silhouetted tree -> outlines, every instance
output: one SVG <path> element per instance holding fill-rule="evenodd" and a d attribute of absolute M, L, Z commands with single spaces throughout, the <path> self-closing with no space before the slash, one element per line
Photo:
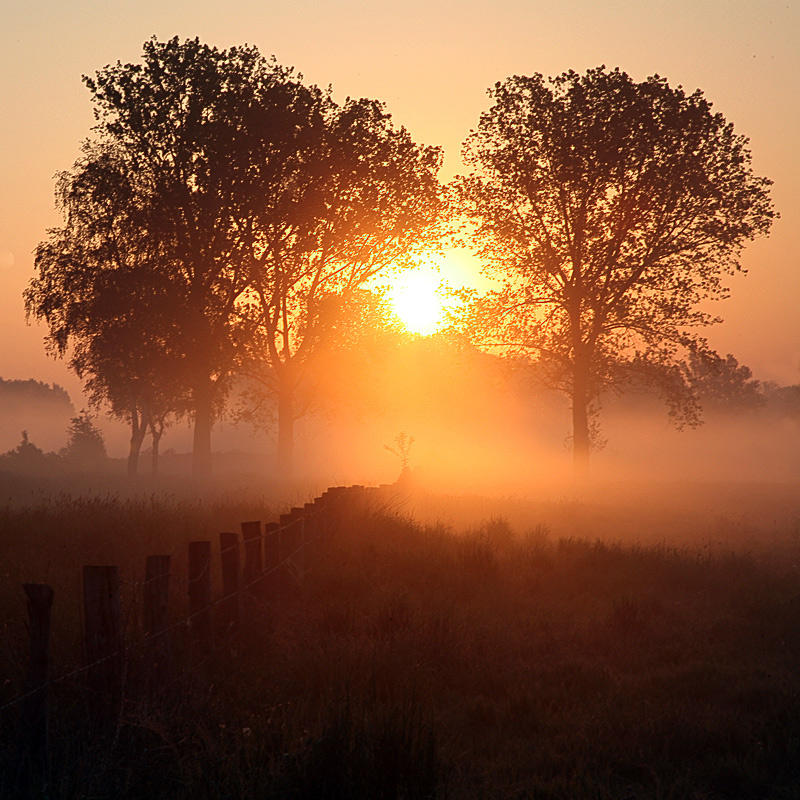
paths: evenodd
<path fill-rule="evenodd" d="M 793 385 L 783 386 L 773 383 L 769 383 L 764 386 L 765 401 L 772 412 L 784 417 L 800 422 L 800 385 Z"/>
<path fill-rule="evenodd" d="M 439 151 L 416 147 L 403 129 L 395 130 L 378 103 L 349 100 L 341 107 L 317 87 L 306 87 L 293 71 L 266 60 L 253 47 L 212 48 L 196 40 L 179 41 L 176 37 L 164 43 L 154 39 L 144 44 L 143 63 L 110 65 L 85 81 L 95 106 L 97 138 L 85 146 L 83 159 L 61 177 L 60 191 L 67 221 L 37 251 L 38 276 L 26 294 L 29 312 L 50 324 L 50 341 L 60 353 L 84 335 L 77 311 L 88 300 L 92 313 L 99 312 L 97 275 L 107 282 L 122 268 L 131 272 L 129 320 L 135 315 L 153 319 L 153 308 L 166 309 L 172 324 L 159 317 L 154 334 L 186 383 L 194 425 L 194 471 L 202 475 L 210 470 L 211 429 L 246 345 L 252 357 L 254 337 L 259 337 L 281 387 L 294 386 L 296 366 L 319 339 L 346 294 L 392 260 L 400 261 L 429 215 L 435 195 Z M 108 210 L 97 225 L 90 219 L 99 198 Z M 131 417 L 134 440 L 142 425 Z"/>
<path fill-rule="evenodd" d="M 601 389 L 612 382 L 620 363 L 674 367 L 691 347 L 704 346 L 697 329 L 716 320 L 699 304 L 727 296 L 723 278 L 740 269 L 739 256 L 743 243 L 768 232 L 775 215 L 768 191 L 770 181 L 753 175 L 748 144 L 697 90 L 690 95 L 655 75 L 638 84 L 623 72 L 599 67 L 581 75 L 571 71 L 554 78 L 513 76 L 489 91 L 494 103 L 465 142 L 464 158 L 474 172 L 456 183 L 464 210 L 474 222 L 474 247 L 505 285 L 486 302 L 474 321 L 505 347 L 534 352 L 551 363 L 559 386 L 572 398 L 573 453 L 578 466 L 587 461 L 590 445 L 590 408 Z"/>
<path fill-rule="evenodd" d="M 129 422 L 131 433 L 128 461 L 128 475 L 137 475 L 140 451 L 146 435 L 150 433 L 152 444 L 152 473 L 157 474 L 159 443 L 172 418 L 181 416 L 189 407 L 188 391 L 178 365 L 162 351 L 149 349 L 154 343 L 144 336 L 137 347 L 118 347 L 112 334 L 117 331 L 107 331 L 102 340 L 95 343 L 81 367 L 80 375 L 87 378 L 85 388 L 90 401 L 94 407 L 108 406 L 112 416 Z M 131 330 L 120 331 L 127 340 Z"/>
<path fill-rule="evenodd" d="M 48 348 L 58 357 L 70 353 L 69 366 L 81 377 L 93 407 L 108 406 L 112 415 L 131 425 L 128 473 L 135 476 L 143 438 L 154 423 L 162 427 L 166 416 L 186 408 L 188 374 L 177 320 L 179 316 L 169 274 L 163 269 L 167 258 L 159 238 L 152 236 L 139 178 L 114 146 L 90 144 L 71 172 L 61 174 L 57 186 L 57 202 L 67 221 L 64 227 L 50 231 L 49 239 L 38 246 L 36 254 L 37 275 L 25 292 L 27 312 L 49 323 Z"/>
<path fill-rule="evenodd" d="M 399 476 L 397 480 L 397 484 L 407 484 L 411 481 L 410 462 L 410 454 L 411 448 L 415 440 L 414 437 L 405 432 L 401 432 L 393 439 L 393 446 L 387 445 L 383 447 L 399 459 L 401 468 Z"/>
<path fill-rule="evenodd" d="M 718 409 L 739 410 L 753 409 L 762 406 L 765 402 L 765 397 L 760 380 L 755 380 L 749 367 L 739 364 L 737 359 L 730 353 L 723 357 L 713 351 L 692 351 L 689 355 L 689 371 L 688 380 L 704 405 L 709 405 Z"/>
<path fill-rule="evenodd" d="M 83 469 L 97 469 L 102 467 L 107 458 L 104 440 L 102 434 L 93 422 L 93 418 L 86 410 L 82 410 L 79 415 L 73 418 L 68 429 L 68 441 L 65 447 L 61 450 L 60 455 L 68 464 Z"/>
<path fill-rule="evenodd" d="M 39 275 L 28 292 L 28 311 L 49 322 L 52 342 L 62 353 L 71 337 L 79 339 L 84 332 L 73 324 L 72 308 L 97 295 L 97 262 L 104 264 L 103 282 L 122 270 L 136 272 L 126 319 L 151 317 L 153 302 L 161 299 L 172 320 L 169 351 L 180 361 L 194 421 L 194 468 L 197 475 L 209 472 L 213 418 L 224 400 L 230 374 L 236 366 L 238 302 L 248 282 L 240 235 L 259 188 L 251 181 L 253 141 L 273 138 L 275 132 L 263 110 L 271 105 L 265 96 L 278 92 L 285 102 L 288 71 L 265 61 L 254 48 L 244 47 L 221 51 L 194 40 L 182 42 L 175 38 L 163 43 L 153 39 L 145 44 L 142 63 L 108 65 L 92 78 L 84 77 L 95 107 L 97 138 L 85 146 L 83 159 L 61 177 L 61 196 L 79 200 L 68 208 L 65 227 L 53 232 L 36 257 Z M 94 210 L 95 189 L 109 206 L 106 229 L 88 224 L 85 218 Z M 50 291 L 60 280 L 59 271 L 78 275 L 61 280 L 66 292 Z M 120 251 L 120 239 L 133 246 L 131 251 Z M 93 232 L 87 241 L 80 226 Z M 85 245 L 92 251 L 86 259 Z"/>
<path fill-rule="evenodd" d="M 412 262 L 415 254 L 433 243 L 442 205 L 437 174 L 442 159 L 439 148 L 418 146 L 404 128 L 396 128 L 380 102 L 364 99 L 335 103 L 330 95 L 313 86 L 302 96 L 306 106 L 293 105 L 295 130 L 284 146 L 254 147 L 254 169 L 263 180 L 249 222 L 251 233 L 248 261 L 250 272 L 252 311 L 257 333 L 252 351 L 252 372 L 277 400 L 279 466 L 286 475 L 291 471 L 294 420 L 304 412 L 297 399 L 316 353 L 340 339 L 348 326 L 360 324 L 360 293 L 366 283 L 388 267 L 400 268 Z"/>

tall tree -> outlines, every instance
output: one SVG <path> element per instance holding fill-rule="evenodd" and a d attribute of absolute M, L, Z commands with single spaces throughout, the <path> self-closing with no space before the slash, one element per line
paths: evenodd
<path fill-rule="evenodd" d="M 121 261 L 136 260 L 137 288 L 153 286 L 172 316 L 170 346 L 182 363 L 194 424 L 194 467 L 197 475 L 210 470 L 211 429 L 243 352 L 256 353 L 255 336 L 267 353 L 264 369 L 281 388 L 282 454 L 291 440 L 291 392 L 306 356 L 330 327 L 351 292 L 383 267 L 406 259 L 438 203 L 435 173 L 441 157 L 437 149 L 416 147 L 404 129 L 395 129 L 379 103 L 363 100 L 337 105 L 328 93 L 306 85 L 292 70 L 265 60 L 254 47 L 235 47 L 221 51 L 194 40 L 145 43 L 142 63 L 110 65 L 85 81 L 95 106 L 97 138 L 86 146 L 83 159 L 62 177 L 62 195 L 72 200 L 64 226 L 39 248 L 38 275 L 28 293 L 28 311 L 51 324 L 51 341 L 60 352 L 84 334 L 74 315 L 64 313 L 96 295 L 96 275 L 114 275 Z M 89 220 L 101 194 L 104 227 Z M 146 318 L 152 307 L 145 299 L 131 312 Z M 50 291 L 60 281 L 64 292 Z"/>
<path fill-rule="evenodd" d="M 98 181 L 109 205 L 111 226 L 104 230 L 84 225 L 92 231 L 88 241 L 81 228 L 93 207 L 92 201 L 66 214 L 65 226 L 39 248 L 38 275 L 28 294 L 29 311 L 50 323 L 52 340 L 63 350 L 69 340 L 82 337 L 81 328 L 60 324 L 68 317 L 58 299 L 69 309 L 94 296 L 97 261 L 105 267 L 100 274 L 113 275 L 129 254 L 119 252 L 117 215 L 130 224 L 123 234 L 132 235 L 140 287 L 155 286 L 172 315 L 175 355 L 182 359 L 194 426 L 193 467 L 198 476 L 210 472 L 212 421 L 224 401 L 245 329 L 242 325 L 239 305 L 250 275 L 245 257 L 253 206 L 261 202 L 265 171 L 254 169 L 256 159 L 280 151 L 293 138 L 298 108 L 301 114 L 309 91 L 285 69 L 264 59 L 253 47 L 213 48 L 196 40 L 179 41 L 177 37 L 163 43 L 154 39 L 144 44 L 142 63 L 108 65 L 92 78 L 84 77 L 95 107 L 96 138 L 86 146 L 83 160 L 61 178 L 66 196 L 80 193 L 91 201 Z M 148 299 L 137 295 L 129 312 L 143 320 L 151 313 Z M 50 286 L 60 280 L 59 272 L 78 272 L 83 280 L 62 279 L 67 292 L 50 294 Z M 87 244 L 95 261 L 84 258 Z M 109 161 L 114 178 L 107 182 Z"/>
<path fill-rule="evenodd" d="M 740 269 L 740 253 L 744 243 L 768 232 L 775 214 L 769 195 L 770 180 L 753 175 L 748 144 L 698 90 L 689 94 L 656 75 L 637 83 L 624 72 L 600 67 L 581 75 L 571 71 L 554 78 L 513 76 L 489 91 L 493 103 L 465 142 L 464 157 L 473 172 L 456 183 L 462 206 L 474 223 L 473 244 L 504 285 L 483 308 L 482 327 L 491 327 L 504 345 L 534 352 L 554 365 L 554 377 L 572 400 L 573 453 L 577 464 L 584 465 L 589 455 L 592 404 L 623 363 L 667 369 L 681 362 L 689 348 L 704 348 L 699 329 L 715 321 L 704 302 L 726 297 L 724 277 Z"/>
<path fill-rule="evenodd" d="M 50 237 L 36 248 L 37 275 L 24 293 L 28 313 L 48 322 L 48 347 L 57 357 L 70 353 L 69 365 L 82 380 L 93 407 L 108 405 L 112 415 L 131 425 L 128 473 L 136 475 L 140 449 L 148 428 L 170 413 L 185 409 L 185 357 L 181 351 L 169 276 L 164 272 L 164 250 L 156 237 L 152 237 L 137 178 L 118 151 L 106 145 L 89 144 L 71 172 L 60 175 L 56 200 L 65 217 L 66 226 L 50 231 Z"/>
<path fill-rule="evenodd" d="M 380 102 L 366 99 L 350 100 L 339 106 L 329 95 L 311 87 L 308 103 L 296 117 L 295 133 L 283 149 L 257 153 L 255 169 L 263 174 L 263 186 L 247 223 L 252 233 L 248 255 L 253 319 L 257 329 L 252 372 L 276 399 L 278 411 L 278 465 L 285 475 L 291 472 L 294 421 L 303 412 L 297 402 L 298 392 L 317 353 L 346 335 L 347 326 L 358 325 L 364 285 L 381 272 L 413 263 L 414 254 L 434 245 L 442 204 L 437 174 L 442 159 L 439 148 L 418 146 L 405 129 L 396 127 Z"/>

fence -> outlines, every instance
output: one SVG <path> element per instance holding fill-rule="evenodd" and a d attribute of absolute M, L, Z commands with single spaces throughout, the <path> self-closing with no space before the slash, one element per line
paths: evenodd
<path fill-rule="evenodd" d="M 204 539 L 188 543 L 188 611 L 176 620 L 168 620 L 173 558 L 168 554 L 154 554 L 146 557 L 144 577 L 140 584 L 141 638 L 138 646 L 143 649 L 156 677 L 172 659 L 173 633 L 184 631 L 193 662 L 200 661 L 236 633 L 242 624 L 243 599 L 279 601 L 288 581 L 301 586 L 306 578 L 306 555 L 309 547 L 375 511 L 390 509 L 398 497 L 394 485 L 333 487 L 302 507 L 295 507 L 272 522 L 242 521 L 241 535 L 228 531 L 219 534 L 221 593 L 215 599 L 212 594 L 212 542 Z M 48 688 L 56 684 L 81 677 L 92 694 L 92 712 L 98 727 L 113 720 L 120 710 L 125 663 L 133 646 L 124 639 L 120 592 L 120 569 L 117 565 L 83 566 L 83 627 L 85 664 L 50 678 L 50 632 L 54 593 L 49 585 L 29 583 L 22 586 L 27 599 L 30 652 L 24 691 L 0 705 L 0 715 L 19 708 L 28 771 L 39 779 L 46 774 L 48 741 Z"/>

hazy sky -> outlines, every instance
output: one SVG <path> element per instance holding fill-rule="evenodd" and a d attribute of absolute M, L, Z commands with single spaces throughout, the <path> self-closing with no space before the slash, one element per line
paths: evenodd
<path fill-rule="evenodd" d="M 445 179 L 458 172 L 460 143 L 487 104 L 485 88 L 511 74 L 555 74 L 571 68 L 580 71 L 602 63 L 623 68 L 639 80 L 655 72 L 688 89 L 700 88 L 751 143 L 755 171 L 774 179 L 774 198 L 782 216 L 769 239 L 750 246 L 743 257 L 750 274 L 732 281 L 732 298 L 718 309 L 726 321 L 710 333 L 711 345 L 751 366 L 760 378 L 800 383 L 800 155 L 800 2 L 721 0 L 539 2 L 535 0 L 365 2 L 333 0 L 270 2 L 138 0 L 134 2 L 0 0 L 0 337 L 0 377 L 36 378 L 65 384 L 79 407 L 78 384 L 62 364 L 45 356 L 41 329 L 25 325 L 21 293 L 32 274 L 32 252 L 48 227 L 59 222 L 53 206 L 54 173 L 71 166 L 92 123 L 89 96 L 79 77 L 111 62 L 137 60 L 147 37 L 195 37 L 222 46 L 247 42 L 297 68 L 312 82 L 333 85 L 335 94 L 383 98 L 397 121 L 405 124 L 419 141 L 445 147 Z"/>

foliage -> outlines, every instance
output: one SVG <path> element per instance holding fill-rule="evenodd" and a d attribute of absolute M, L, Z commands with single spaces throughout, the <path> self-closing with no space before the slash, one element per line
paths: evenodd
<path fill-rule="evenodd" d="M 66 445 L 60 452 L 61 457 L 70 465 L 84 469 L 97 469 L 102 467 L 107 458 L 104 440 L 101 432 L 94 423 L 91 415 L 86 410 L 82 410 L 78 415 L 72 419 L 68 431 L 68 440 Z"/>
<path fill-rule="evenodd" d="M 63 410 L 73 410 L 71 401 L 66 390 L 58 384 L 49 384 L 33 379 L 21 380 L 0 378 L 0 403 L 6 409 L 10 406 L 21 406 L 29 408 L 31 404 L 41 403 L 58 407 Z"/>
<path fill-rule="evenodd" d="M 55 471 L 57 467 L 58 457 L 52 453 L 46 453 L 30 441 L 27 430 L 23 430 L 20 443 L 13 449 L 0 456 L 0 469 L 25 475 L 33 475 L 47 473 Z"/>
<path fill-rule="evenodd" d="M 234 373 L 246 357 L 259 366 L 251 371 L 269 381 L 264 372 L 276 371 L 287 396 L 296 386 L 302 364 L 340 319 L 355 290 L 378 271 L 404 260 L 438 210 L 438 149 L 418 147 L 404 129 L 395 127 L 379 101 L 349 99 L 340 107 L 327 92 L 305 84 L 293 70 L 264 59 L 254 46 L 218 48 L 176 37 L 163 43 L 154 38 L 144 44 L 142 63 L 111 64 L 85 80 L 95 108 L 97 138 L 85 144 L 82 158 L 59 179 L 59 201 L 66 220 L 37 250 L 37 275 L 25 294 L 28 313 L 48 322 L 50 347 L 60 356 L 73 344 L 73 368 L 87 377 L 95 399 L 111 402 L 113 412 L 129 415 L 135 437 L 145 418 L 189 409 L 194 419 L 194 456 L 198 474 L 210 469 L 210 430 L 226 399 Z M 117 369 L 131 360 L 134 370 Z"/>
<path fill-rule="evenodd" d="M 235 305 L 247 282 L 238 230 L 258 190 L 249 177 L 254 156 L 251 139 L 271 135 L 270 119 L 262 114 L 264 94 L 281 90 L 289 72 L 265 61 L 254 48 L 242 47 L 221 51 L 191 39 L 181 43 L 176 37 L 164 43 L 153 39 L 144 44 L 143 63 L 109 65 L 85 81 L 95 107 L 97 138 L 85 145 L 83 158 L 60 179 L 59 192 L 67 223 L 37 249 L 38 275 L 25 296 L 29 312 L 49 323 L 51 345 L 61 355 L 69 344 L 88 339 L 82 320 L 89 318 L 90 335 L 110 324 L 116 336 L 108 350 L 89 349 L 87 357 L 75 365 L 97 376 L 93 389 L 101 396 L 117 381 L 107 380 L 109 363 L 124 363 L 128 355 L 140 353 L 145 368 L 137 387 L 127 386 L 122 394 L 136 393 L 141 386 L 158 387 L 166 396 L 150 395 L 148 405 L 171 410 L 182 407 L 187 393 L 195 422 L 195 456 L 199 473 L 208 470 L 210 457 L 210 433 L 214 412 L 222 403 L 236 358 L 239 315 Z M 174 375 L 180 392 L 174 397 L 168 375 Z"/>
<path fill-rule="evenodd" d="M 800 421 L 800 385 L 796 384 L 794 385 L 782 386 L 772 383 L 768 383 L 764 385 L 764 393 L 766 402 L 769 409 L 784 417 Z"/>
<path fill-rule="evenodd" d="M 69 395 L 63 387 L 32 379 L 14 380 L 0 378 L 0 433 L 9 447 L 21 429 L 26 429 L 30 439 L 40 444 L 44 442 L 50 447 L 63 443 L 63 429 L 76 412 Z M 21 465 L 17 459 L 13 459 L 13 466 L 6 460 L 6 466 L 15 471 Z"/>
<path fill-rule="evenodd" d="M 279 463 L 287 472 L 291 468 L 292 424 L 303 412 L 303 385 L 308 384 L 310 367 L 322 350 L 346 344 L 355 331 L 375 321 L 376 314 L 365 315 L 362 303 L 371 299 L 364 285 L 380 273 L 412 263 L 414 254 L 434 243 L 442 204 L 436 174 L 442 161 L 439 148 L 418 146 L 405 129 L 396 127 L 380 101 L 348 99 L 340 106 L 326 93 L 313 86 L 303 94 L 303 104 L 292 104 L 294 138 L 255 161 L 263 182 L 249 221 L 248 261 L 251 281 L 248 293 L 248 310 L 255 332 L 250 353 L 250 372 L 278 402 Z M 377 309 L 379 305 L 371 301 L 365 309 Z"/>
<path fill-rule="evenodd" d="M 554 382 L 572 398 L 574 447 L 577 460 L 586 459 L 589 443 L 589 405 L 605 387 L 613 385 L 619 366 L 675 370 L 689 349 L 705 346 L 697 330 L 717 320 L 706 310 L 707 302 L 726 297 L 724 277 L 741 268 L 739 258 L 744 243 L 768 232 L 775 215 L 768 191 L 770 181 L 752 174 L 748 144 L 698 90 L 689 94 L 656 75 L 637 83 L 624 72 L 599 67 L 580 75 L 571 71 L 547 80 L 541 75 L 511 77 L 489 91 L 493 104 L 466 141 L 464 155 L 472 174 L 455 182 L 462 209 L 475 226 L 472 240 L 478 253 L 504 284 L 475 311 L 472 328 L 506 349 L 532 352 L 552 365 Z M 690 400 L 684 418 L 693 413 Z"/>
<path fill-rule="evenodd" d="M 401 325 L 393 316 L 386 298 L 382 293 L 362 288 L 349 292 L 349 298 L 338 303 L 338 311 L 315 348 L 305 353 L 293 387 L 292 408 L 294 420 L 309 414 L 333 416 L 344 411 L 362 415 L 376 406 L 371 392 L 385 364 L 387 354 L 408 338 Z M 233 418 L 277 434 L 280 384 L 274 371 L 268 368 L 261 352 L 236 378 L 232 394 L 235 398 Z"/>
<path fill-rule="evenodd" d="M 692 351 L 689 356 L 689 380 L 693 388 L 704 403 L 716 409 L 743 410 L 758 408 L 764 404 L 765 400 L 761 382 L 753 378 L 751 368 L 740 364 L 732 354 L 727 354 L 724 358 L 712 351 Z"/>
<path fill-rule="evenodd" d="M 175 297 L 171 295 L 168 278 L 163 274 L 163 253 L 156 238 L 152 236 L 138 176 L 130 168 L 119 148 L 106 143 L 85 146 L 83 158 L 59 178 L 57 196 L 66 221 L 65 227 L 51 231 L 49 239 L 37 248 L 37 275 L 25 293 L 27 313 L 46 320 L 49 327 L 48 345 L 53 353 L 62 357 L 70 346 L 69 365 L 84 382 L 85 390 L 94 408 L 107 404 L 112 415 L 131 425 L 130 473 L 135 473 L 139 449 L 147 429 L 162 423 L 169 414 L 186 409 L 187 377 L 176 325 Z"/>

